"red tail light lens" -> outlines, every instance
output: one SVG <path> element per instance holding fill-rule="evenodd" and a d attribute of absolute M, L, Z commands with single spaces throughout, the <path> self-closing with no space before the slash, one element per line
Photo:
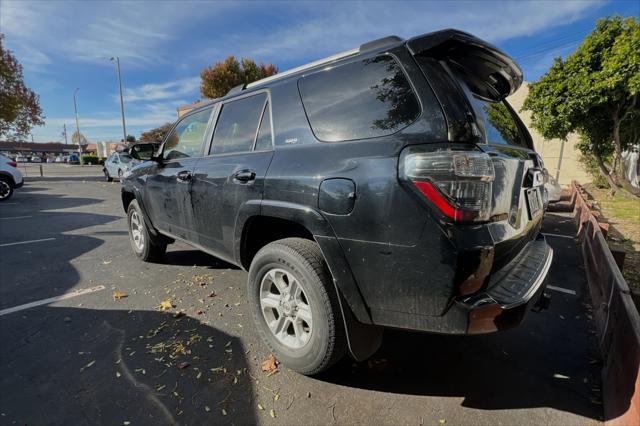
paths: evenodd
<path fill-rule="evenodd" d="M 491 212 L 492 184 L 495 177 L 492 159 L 486 154 L 475 151 L 470 152 L 462 151 L 438 151 L 434 152 L 415 152 L 407 154 L 404 158 L 403 170 L 404 174 L 428 200 L 432 203 L 447 217 L 458 222 L 476 222 L 488 220 Z"/>
<path fill-rule="evenodd" d="M 15 167 L 17 167 L 17 162 L 13 161 L 9 161 L 7 164 L 10 166 Z"/>

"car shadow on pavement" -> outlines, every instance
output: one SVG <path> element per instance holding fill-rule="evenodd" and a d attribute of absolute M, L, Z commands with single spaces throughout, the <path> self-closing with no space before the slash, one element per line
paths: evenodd
<path fill-rule="evenodd" d="M 198 250 L 186 249 L 182 249 L 182 247 L 174 248 L 174 246 L 170 245 L 168 250 L 161 260 L 161 264 L 165 265 L 184 266 L 193 266 L 206 267 L 210 269 L 231 269 L 238 270 L 238 267 L 206 253 Z"/>
<path fill-rule="evenodd" d="M 216 423 L 255 424 L 252 395 L 252 380 L 249 374 L 243 346 L 238 339 L 187 316 L 177 318 L 169 313 L 153 311 L 80 309 L 80 308 L 48 307 L 5 316 L 2 321 L 2 338 L 6 343 L 0 349 L 1 390 L 0 409 L 4 421 L 15 421 L 21 424 L 98 424 L 171 424 L 184 423 L 195 424 Z M 39 327 L 28 327 L 24 318 L 38 315 Z"/>
<path fill-rule="evenodd" d="M 588 363 L 584 353 L 579 354 L 580 360 L 570 360 L 576 351 L 570 349 L 571 341 L 547 342 L 548 337 L 516 330 L 493 335 L 477 336 L 455 336 L 422 334 L 398 331 L 386 331 L 384 345 L 370 360 L 360 363 L 342 362 L 319 379 L 346 386 L 392 393 L 441 397 L 463 397 L 462 406 L 482 410 L 502 410 L 547 407 L 577 414 L 594 419 L 600 419 L 602 415 L 601 406 L 592 404 L 590 390 L 597 370 L 585 371 L 575 365 Z M 563 353 L 567 348 L 569 353 Z"/>

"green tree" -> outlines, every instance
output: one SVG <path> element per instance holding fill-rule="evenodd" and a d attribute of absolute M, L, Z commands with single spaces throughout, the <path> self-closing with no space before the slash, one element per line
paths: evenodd
<path fill-rule="evenodd" d="M 271 63 L 267 64 L 262 63 L 258 64 L 253 59 L 242 58 L 240 62 L 233 56 L 229 56 L 224 60 L 204 69 L 201 73 L 201 95 L 206 98 L 217 98 L 226 95 L 230 89 L 242 84 L 247 84 L 278 73 L 277 67 Z"/>
<path fill-rule="evenodd" d="M 39 102 L 39 96 L 25 85 L 23 79 L 23 70 L 22 66 L 13 55 L 11 51 L 5 49 L 3 43 L 4 35 L 0 34 L 0 136 L 8 136 L 12 134 L 25 135 L 29 133 L 32 127 L 44 124 L 42 111 Z"/>
<path fill-rule="evenodd" d="M 136 141 L 136 140 L 135 136 L 131 135 L 127 135 L 126 140 L 127 143 L 135 143 Z"/>
<path fill-rule="evenodd" d="M 146 132 L 142 132 L 139 139 L 139 142 L 149 143 L 154 142 L 162 142 L 167 134 L 171 129 L 174 124 L 167 122 L 161 126 L 150 130 Z"/>
<path fill-rule="evenodd" d="M 557 58 L 549 71 L 537 82 L 531 84 L 528 96 L 522 108 L 532 112 L 532 125 L 546 138 L 566 139 L 570 132 L 578 132 L 582 139 L 583 154 L 595 156 L 601 173 L 607 178 L 613 194 L 618 185 L 624 181 L 622 169 L 621 153 L 632 140 L 631 135 L 637 135 L 640 123 L 637 119 L 639 108 L 638 95 L 640 84 L 640 26 L 635 18 L 610 17 L 599 20 L 593 32 L 589 34 L 575 52 L 565 59 Z M 613 163 L 611 171 L 607 168 L 603 156 L 612 145 Z"/>

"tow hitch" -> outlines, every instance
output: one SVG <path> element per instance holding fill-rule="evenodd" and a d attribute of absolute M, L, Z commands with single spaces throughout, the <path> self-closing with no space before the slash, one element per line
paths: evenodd
<path fill-rule="evenodd" d="M 549 308 L 551 300 L 551 298 L 547 293 L 543 293 L 535 304 L 532 309 L 533 312 L 540 312 Z"/>

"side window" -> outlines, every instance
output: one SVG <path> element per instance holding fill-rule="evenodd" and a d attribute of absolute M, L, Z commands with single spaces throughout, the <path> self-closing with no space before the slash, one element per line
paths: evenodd
<path fill-rule="evenodd" d="M 398 63 L 390 56 L 384 55 L 335 67 L 303 77 L 298 81 L 298 85 L 303 104 L 311 127 L 317 138 L 324 141 L 342 141 L 378 137 L 395 133 L 413 122 L 421 114 L 417 98 Z"/>
<path fill-rule="evenodd" d="M 252 151 L 260 119 L 265 103 L 267 95 L 263 93 L 257 95 L 244 98 L 226 103 L 222 106 L 214 133 L 211 148 L 209 154 L 224 154 L 237 152 Z"/>
<path fill-rule="evenodd" d="M 201 147 L 203 143 L 208 121 L 213 107 L 209 108 L 187 116 L 182 119 L 173 130 L 166 140 L 163 153 L 164 159 L 168 160 L 189 157 L 199 154 Z"/>
<path fill-rule="evenodd" d="M 269 101 L 265 105 L 264 111 L 258 133 L 255 146 L 256 151 L 268 150 L 272 149 L 271 122 L 271 115 L 269 105 Z"/>
<path fill-rule="evenodd" d="M 486 142 L 490 144 L 507 145 L 511 145 L 527 147 L 526 142 L 521 133 L 511 112 L 504 103 L 498 102 L 489 102 L 473 97 L 474 106 L 478 119 L 478 123 L 483 129 L 486 136 Z"/>

